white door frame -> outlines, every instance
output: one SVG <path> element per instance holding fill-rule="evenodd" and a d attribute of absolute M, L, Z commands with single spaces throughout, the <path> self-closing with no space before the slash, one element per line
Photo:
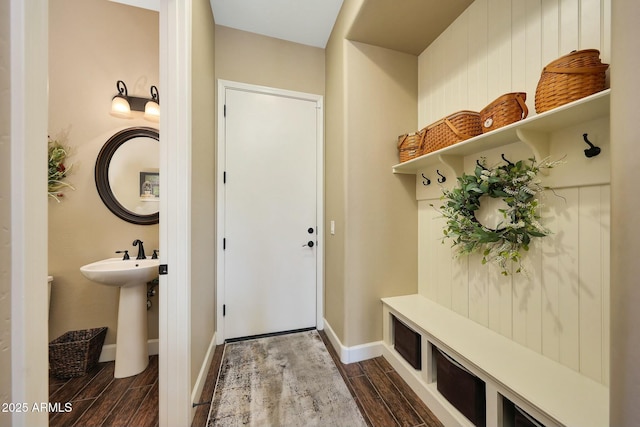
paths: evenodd
<path fill-rule="evenodd" d="M 47 198 L 42 186 L 46 172 L 39 166 L 46 155 L 46 140 L 48 121 L 48 107 L 41 94 L 47 94 L 48 58 L 48 0 L 10 0 L 11 18 L 10 42 L 11 48 L 11 208 L 12 212 L 11 235 L 12 256 L 11 263 L 11 363 L 12 367 L 11 398 L 13 402 L 46 402 L 48 398 L 48 362 L 47 353 L 48 331 L 46 314 L 47 240 Z M 191 1 L 160 0 L 160 83 L 164 89 L 163 119 L 160 124 L 161 133 L 160 148 L 165 186 L 160 224 L 161 262 L 170 264 L 169 275 L 160 280 L 160 378 L 159 399 L 161 427 L 191 424 L 190 319 L 190 204 L 183 203 L 182 197 L 188 198 L 190 194 L 191 112 Z M 12 426 L 49 425 L 47 412 L 13 413 Z M 27 260 L 41 260 L 28 265 Z"/>
<path fill-rule="evenodd" d="M 191 128 L 192 124 L 191 105 L 191 64 L 191 36 L 192 0 L 161 0 L 159 14 L 160 28 L 160 85 L 163 94 L 162 115 L 160 122 L 160 183 L 163 195 L 160 200 L 160 221 L 159 225 L 160 263 L 168 265 L 168 275 L 160 275 L 159 292 L 159 427 L 186 426 L 191 424 L 192 409 L 191 404 L 191 181 Z"/>
<path fill-rule="evenodd" d="M 324 192 L 323 188 L 324 178 L 324 140 L 323 131 L 324 127 L 323 104 L 323 97 L 319 95 L 242 83 L 219 79 L 217 88 L 218 106 L 217 110 L 218 130 L 216 149 L 217 166 L 216 189 L 217 207 L 216 211 L 217 245 L 216 269 L 217 273 L 216 300 L 216 328 L 217 344 L 222 344 L 225 340 L 223 311 L 225 282 L 224 261 L 224 252 L 222 248 L 222 240 L 225 235 L 224 218 L 225 205 L 224 196 L 225 140 L 225 123 L 224 116 L 225 94 L 226 89 L 232 89 L 287 97 L 316 102 L 317 134 L 316 146 L 317 154 L 317 192 L 316 201 L 317 235 L 318 249 L 316 253 L 316 329 L 323 329 L 324 262 Z"/>

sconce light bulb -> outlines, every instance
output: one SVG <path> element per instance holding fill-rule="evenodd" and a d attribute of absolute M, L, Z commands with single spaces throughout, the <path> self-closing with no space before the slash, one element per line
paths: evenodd
<path fill-rule="evenodd" d="M 112 101 L 111 111 L 111 115 L 121 118 L 132 118 L 130 106 L 128 101 L 123 97 L 119 96 L 115 96 Z"/>
<path fill-rule="evenodd" d="M 158 122 L 160 117 L 160 108 L 158 103 L 154 101 L 148 101 L 145 105 L 145 109 L 144 118 L 149 121 Z"/>

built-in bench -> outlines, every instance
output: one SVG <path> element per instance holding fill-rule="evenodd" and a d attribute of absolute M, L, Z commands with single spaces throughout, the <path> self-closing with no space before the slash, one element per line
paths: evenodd
<path fill-rule="evenodd" d="M 438 391 L 433 347 L 440 349 L 469 371 L 486 383 L 486 426 L 505 427 L 513 425 L 505 416 L 507 406 L 517 405 L 545 426 L 603 427 L 609 424 L 609 392 L 607 387 L 513 341 L 420 295 L 383 298 L 383 339 L 384 355 L 405 380 L 432 409 L 445 425 L 473 426 L 473 424 L 451 405 Z M 421 347 L 422 367 L 418 370 L 411 366 L 394 348 L 394 337 L 393 316 L 421 335 Z"/>

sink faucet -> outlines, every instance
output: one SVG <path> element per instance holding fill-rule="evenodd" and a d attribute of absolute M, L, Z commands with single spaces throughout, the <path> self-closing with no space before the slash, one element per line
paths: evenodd
<path fill-rule="evenodd" d="M 138 239 L 137 239 L 132 242 L 133 246 L 138 246 L 138 254 L 136 258 L 137 259 L 146 259 L 146 257 L 142 241 Z"/>

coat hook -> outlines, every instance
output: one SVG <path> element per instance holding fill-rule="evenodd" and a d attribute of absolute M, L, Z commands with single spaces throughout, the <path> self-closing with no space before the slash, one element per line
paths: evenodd
<path fill-rule="evenodd" d="M 486 170 L 486 167 L 482 165 L 479 161 L 480 160 L 476 160 L 476 162 L 477 166 L 483 169 L 484 170 Z"/>
<path fill-rule="evenodd" d="M 589 158 L 594 157 L 600 154 L 601 150 L 601 148 L 593 145 L 588 139 L 588 135 L 586 132 L 583 136 L 584 141 L 588 144 L 590 148 L 585 149 L 584 152 L 586 157 Z"/>
<path fill-rule="evenodd" d="M 440 183 L 444 183 L 446 181 L 446 177 L 439 172 L 439 170 L 436 171 L 437 173 L 440 177 L 437 181 Z"/>
<path fill-rule="evenodd" d="M 506 158 L 504 154 L 505 153 L 501 154 L 502 159 L 510 166 L 511 166 L 515 165 L 507 159 Z"/>
<path fill-rule="evenodd" d="M 431 180 L 424 175 L 424 173 L 422 173 L 423 183 L 424 186 L 427 186 L 431 184 Z"/>

